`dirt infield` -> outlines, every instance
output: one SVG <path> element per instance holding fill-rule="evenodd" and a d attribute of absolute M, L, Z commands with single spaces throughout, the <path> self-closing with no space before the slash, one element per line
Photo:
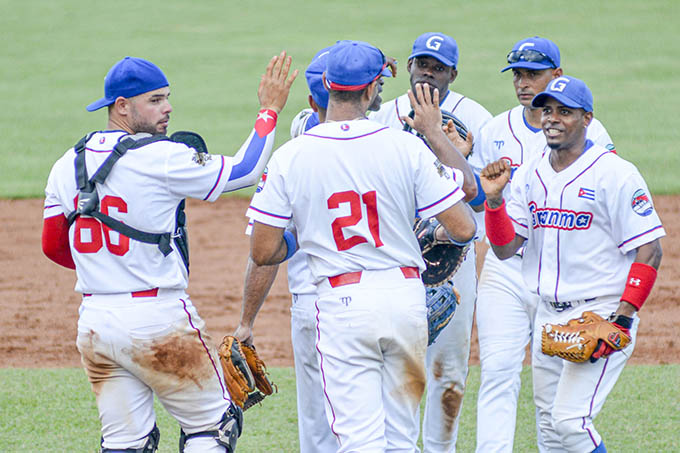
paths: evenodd
<path fill-rule="evenodd" d="M 76 327 L 80 296 L 74 292 L 75 273 L 50 262 L 41 252 L 42 200 L 0 200 L 0 217 L 4 234 L 0 247 L 0 264 L 3 270 L 0 279 L 0 292 L 3 302 L 0 330 L 3 340 L 0 346 L 0 362 L 5 367 L 80 367 L 79 354 L 75 347 Z M 188 292 L 215 339 L 234 330 L 239 316 L 245 268 L 249 244 L 244 234 L 246 222 L 244 215 L 248 200 L 224 196 L 215 204 L 190 202 L 187 209 L 191 251 L 191 278 Z M 664 256 L 656 285 L 642 312 L 638 341 L 631 363 L 640 364 L 680 363 L 680 345 L 673 340 L 680 314 L 678 299 L 680 292 L 680 244 L 667 238 L 680 238 L 680 197 L 656 196 L 654 201 L 669 236 L 662 240 Z M 285 265 L 283 266 L 255 325 L 255 339 L 261 353 L 271 366 L 292 366 L 292 350 L 290 342 L 290 299 L 287 289 Z M 478 364 L 477 334 L 473 332 L 471 363 Z"/>

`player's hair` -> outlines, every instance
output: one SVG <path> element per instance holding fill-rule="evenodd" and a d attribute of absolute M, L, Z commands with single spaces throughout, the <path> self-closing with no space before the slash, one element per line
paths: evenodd
<path fill-rule="evenodd" d="M 336 102 L 344 103 L 349 102 L 353 103 L 358 102 L 368 87 L 357 91 L 343 91 L 329 90 L 329 97 Z"/>

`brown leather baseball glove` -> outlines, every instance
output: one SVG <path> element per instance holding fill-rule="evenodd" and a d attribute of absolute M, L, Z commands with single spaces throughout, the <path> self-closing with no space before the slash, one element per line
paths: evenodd
<path fill-rule="evenodd" d="M 542 352 L 550 356 L 556 356 L 572 362 L 584 362 L 590 359 L 593 353 L 602 342 L 606 344 L 614 351 L 618 351 L 624 348 L 630 343 L 631 339 L 625 332 L 612 323 L 591 311 L 586 311 L 578 318 L 572 319 L 566 324 L 545 324 L 542 328 Z"/>
<path fill-rule="evenodd" d="M 219 347 L 218 352 L 223 371 L 225 383 L 233 402 L 244 410 L 244 411 L 263 400 L 265 396 L 271 395 L 278 388 L 269 380 L 266 366 L 257 353 L 254 346 L 245 345 L 233 336 L 229 335 L 224 337 Z"/>

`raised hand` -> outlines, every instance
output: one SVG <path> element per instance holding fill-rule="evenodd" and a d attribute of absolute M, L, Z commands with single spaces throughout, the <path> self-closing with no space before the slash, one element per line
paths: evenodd
<path fill-rule="evenodd" d="M 406 117 L 402 118 L 410 127 L 429 139 L 431 135 L 443 132 L 441 127 L 442 121 L 441 111 L 439 105 L 439 93 L 437 88 L 432 89 L 429 84 L 422 84 L 418 83 L 415 87 L 415 93 L 409 89 L 408 95 L 414 114 L 414 119 Z"/>
<path fill-rule="evenodd" d="M 261 108 L 273 110 L 278 113 L 282 110 L 286 103 L 293 82 L 297 76 L 299 71 L 295 69 L 289 78 L 289 74 L 292 58 L 287 56 L 285 51 L 282 51 L 280 55 L 272 57 L 262 77 L 258 90 L 258 96 Z"/>

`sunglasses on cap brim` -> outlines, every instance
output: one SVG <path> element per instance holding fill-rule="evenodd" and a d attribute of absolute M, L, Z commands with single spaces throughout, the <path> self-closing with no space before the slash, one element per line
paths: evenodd
<path fill-rule="evenodd" d="M 524 50 L 514 50 L 510 52 L 507 56 L 507 63 L 513 64 L 521 61 L 538 63 L 539 62 L 544 62 L 547 60 L 555 69 L 557 66 L 552 58 L 546 54 L 536 50 L 526 49 Z"/>

